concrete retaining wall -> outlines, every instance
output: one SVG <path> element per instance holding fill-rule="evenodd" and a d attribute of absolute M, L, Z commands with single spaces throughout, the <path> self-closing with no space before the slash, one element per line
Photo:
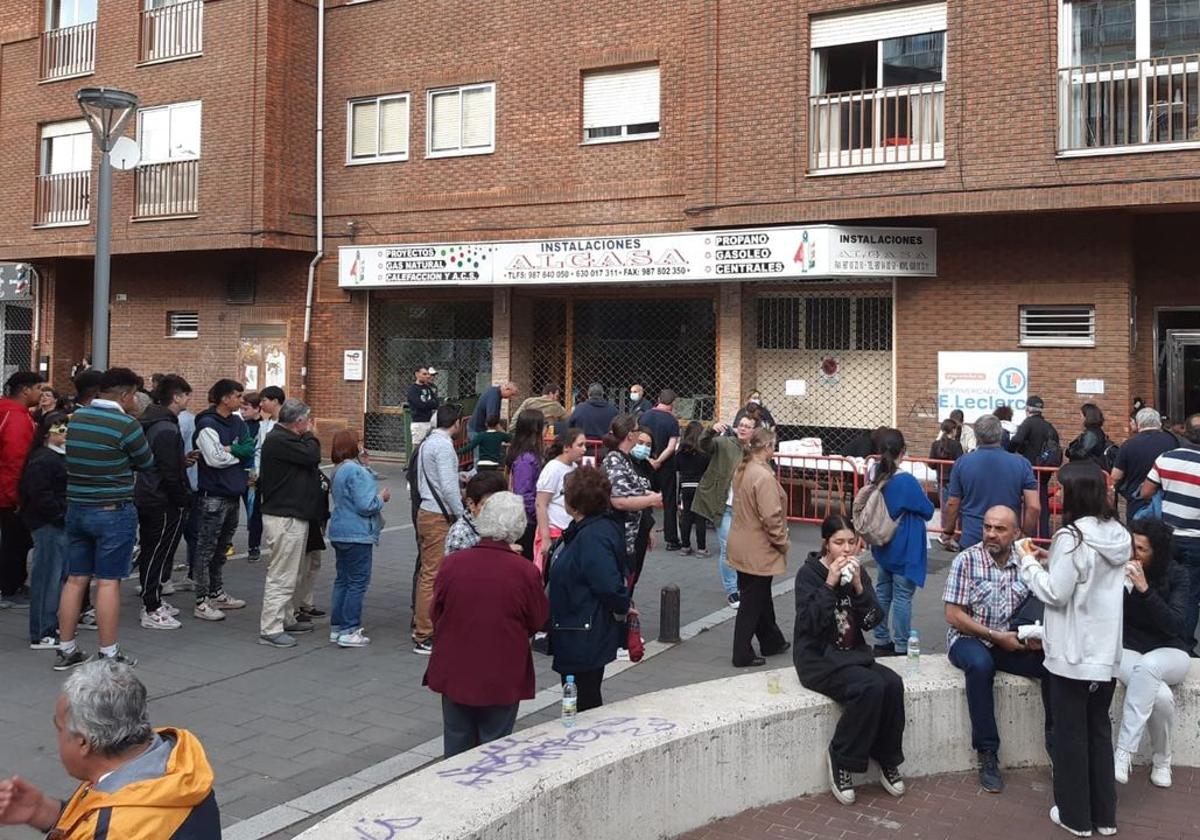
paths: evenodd
<path fill-rule="evenodd" d="M 427 768 L 371 793 L 301 835 L 302 840 L 458 840 L 469 838 L 500 840 L 573 837 L 600 840 L 673 836 L 745 809 L 827 790 L 824 754 L 841 710 L 825 698 L 802 688 L 792 668 L 763 671 L 640 696 L 579 715 L 575 729 L 565 729 L 557 722 L 540 725 Z M 910 778 L 974 768 L 962 675 L 942 656 L 924 656 L 918 676 L 906 675 L 905 773 Z M 1042 741 L 1043 716 L 1038 685 L 1021 677 L 996 676 L 996 714 L 1002 740 L 1001 762 L 1010 767 L 1048 764 Z M 1200 765 L 1200 664 L 1194 664 L 1187 683 L 1178 689 L 1174 763 Z M 782 693 L 768 694 L 768 675 L 779 675 Z M 1119 718 L 1121 692 L 1112 707 Z"/>

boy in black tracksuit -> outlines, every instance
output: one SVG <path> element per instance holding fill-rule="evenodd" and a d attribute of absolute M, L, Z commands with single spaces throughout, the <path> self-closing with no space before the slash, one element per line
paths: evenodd
<path fill-rule="evenodd" d="M 154 393 L 152 403 L 139 418 L 155 460 L 152 471 L 138 473 L 135 483 L 134 500 L 138 511 L 141 552 L 137 561 L 143 601 L 141 624 L 149 629 L 176 629 L 181 625 L 174 617 L 172 608 L 164 606 L 161 599 L 164 570 L 169 569 L 193 503 L 193 498 L 186 472 L 189 465 L 183 454 L 183 444 L 177 416 L 188 404 L 192 388 L 181 377 L 170 375 L 163 378 Z"/>

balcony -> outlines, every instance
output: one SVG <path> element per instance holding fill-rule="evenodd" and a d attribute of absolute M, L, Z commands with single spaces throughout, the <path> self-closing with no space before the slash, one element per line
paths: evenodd
<path fill-rule="evenodd" d="M 1200 143 L 1200 54 L 1087 65 L 1059 69 L 1060 121 L 1059 154 L 1085 154 L 1092 150 L 1131 151 L 1151 151 L 1186 144 Z"/>
<path fill-rule="evenodd" d="M 140 62 L 145 63 L 164 61 L 199 55 L 202 51 L 203 0 L 187 0 L 171 5 L 142 10 L 141 15 L 140 44 Z"/>
<path fill-rule="evenodd" d="M 944 163 L 944 81 L 811 96 L 810 101 L 810 173 L 846 169 L 932 166 Z"/>
<path fill-rule="evenodd" d="M 88 224 L 90 220 L 91 173 L 86 171 L 42 175 L 37 178 L 35 220 L 37 226 L 59 226 Z"/>
<path fill-rule="evenodd" d="M 55 29 L 43 32 L 41 38 L 41 80 L 61 79 L 90 74 L 94 71 L 96 23 L 92 21 L 83 24 Z"/>
<path fill-rule="evenodd" d="M 164 218 L 196 215 L 198 211 L 198 187 L 199 159 L 192 159 L 141 165 L 136 169 L 136 190 L 134 218 L 143 219 Z"/>

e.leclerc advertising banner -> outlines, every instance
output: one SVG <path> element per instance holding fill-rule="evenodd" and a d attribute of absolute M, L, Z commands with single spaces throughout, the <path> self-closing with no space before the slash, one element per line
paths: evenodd
<path fill-rule="evenodd" d="M 938 353 L 938 420 L 946 420 L 955 409 L 963 411 L 965 422 L 971 422 L 1003 405 L 1011 406 L 1014 414 L 1014 422 L 1019 424 L 1024 418 L 1028 393 L 1028 354 L 1023 352 L 971 352 L 943 351 Z"/>

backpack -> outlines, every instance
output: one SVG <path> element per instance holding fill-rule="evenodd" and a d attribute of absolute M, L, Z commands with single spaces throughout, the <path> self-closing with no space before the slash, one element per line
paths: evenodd
<path fill-rule="evenodd" d="M 886 486 L 887 480 L 879 484 L 872 482 L 861 488 L 855 495 L 852 506 L 852 522 L 857 533 L 868 545 L 881 546 L 888 544 L 893 538 L 898 524 L 889 514 L 882 490 Z"/>
<path fill-rule="evenodd" d="M 1045 467 L 1057 467 L 1062 465 L 1064 455 L 1062 447 L 1056 430 L 1051 427 L 1051 435 L 1044 443 L 1041 451 L 1036 458 L 1036 466 Z"/>

